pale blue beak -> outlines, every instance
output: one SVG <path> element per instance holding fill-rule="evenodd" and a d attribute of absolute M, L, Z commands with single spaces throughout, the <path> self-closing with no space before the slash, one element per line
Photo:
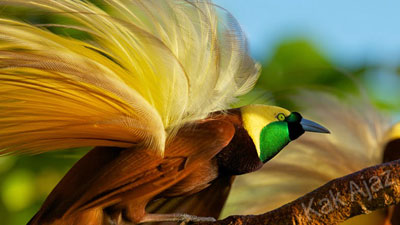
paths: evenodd
<path fill-rule="evenodd" d="M 300 124 L 302 127 L 304 131 L 312 132 L 323 133 L 330 133 L 330 131 L 321 125 L 315 122 L 302 118 L 300 122 Z"/>

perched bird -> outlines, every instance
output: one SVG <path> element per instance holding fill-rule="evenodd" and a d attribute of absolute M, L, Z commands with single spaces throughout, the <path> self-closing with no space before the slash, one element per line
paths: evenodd
<path fill-rule="evenodd" d="M 302 104 L 298 106 L 304 109 L 303 114 L 323 121 L 333 133 L 327 136 L 306 135 L 290 145 L 277 157 L 257 172 L 244 176 L 237 177 L 232 187 L 230 196 L 227 200 L 222 216 L 233 214 L 256 214 L 271 211 L 308 193 L 332 180 L 384 162 L 400 159 L 400 123 L 393 124 L 390 117 L 372 106 L 369 99 L 362 96 L 347 96 L 346 99 L 336 97 L 323 91 L 302 92 L 288 98 L 295 102 Z M 400 205 L 391 209 L 375 211 L 370 214 L 355 217 L 343 223 L 350 225 L 396 225 L 400 223 Z"/>
<path fill-rule="evenodd" d="M 30 221 L 29 225 L 126 224 L 160 221 L 207 220 L 218 216 L 227 196 L 234 176 L 258 170 L 288 144 L 306 131 L 328 133 L 327 129 L 302 117 L 299 113 L 273 106 L 251 105 L 227 110 L 235 98 L 249 91 L 258 78 L 259 67 L 247 54 L 246 42 L 238 24 L 230 14 L 207 1 L 163 0 L 129 1 L 115 0 L 93 1 L 59 0 L 0 0 L 3 9 L 0 21 L 0 154 L 37 154 L 53 150 L 85 146 L 97 146 L 75 164 L 49 195 L 39 211 Z M 21 8 L 22 12 L 58 17 L 48 23 L 39 23 L 29 18 L 20 19 L 12 13 L 15 8 Z"/>

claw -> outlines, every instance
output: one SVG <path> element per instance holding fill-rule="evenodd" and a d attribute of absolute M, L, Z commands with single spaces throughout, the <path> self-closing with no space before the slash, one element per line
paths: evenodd
<path fill-rule="evenodd" d="M 179 221 L 181 222 L 180 225 L 186 225 L 193 222 L 212 222 L 216 221 L 216 219 L 212 217 L 200 217 L 192 215 L 186 214 L 181 214 L 178 216 L 180 220 Z"/>
<path fill-rule="evenodd" d="M 141 223 L 146 222 L 168 222 L 166 221 L 173 222 L 177 222 L 181 225 L 186 225 L 191 222 L 212 222 L 216 221 L 216 219 L 212 217 L 200 217 L 192 215 L 175 213 L 176 214 L 148 214 L 140 221 Z"/>

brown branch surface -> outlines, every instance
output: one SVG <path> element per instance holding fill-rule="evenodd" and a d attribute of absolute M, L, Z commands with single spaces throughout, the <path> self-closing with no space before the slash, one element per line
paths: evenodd
<path fill-rule="evenodd" d="M 372 211 L 392 205 L 400 203 L 400 160 L 394 161 L 367 168 L 349 175 L 333 180 L 311 192 L 296 200 L 272 211 L 259 215 L 230 216 L 225 219 L 212 222 L 197 223 L 197 225 L 241 225 L 245 224 L 258 225 L 291 225 L 309 225 L 332 224 L 337 224 L 357 215 L 366 214 Z"/>

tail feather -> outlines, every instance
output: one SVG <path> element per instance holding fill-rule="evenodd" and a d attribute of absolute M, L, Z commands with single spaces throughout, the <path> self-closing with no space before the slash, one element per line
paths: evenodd
<path fill-rule="evenodd" d="M 106 224 L 108 224 L 103 221 L 108 219 L 104 217 L 103 210 L 101 209 L 92 209 L 83 212 L 79 214 L 72 216 L 74 217 L 65 218 L 55 221 L 51 221 L 50 223 L 46 223 L 46 222 L 40 219 L 40 212 L 39 212 L 26 224 L 29 225 L 84 225 L 95 225 Z"/>

